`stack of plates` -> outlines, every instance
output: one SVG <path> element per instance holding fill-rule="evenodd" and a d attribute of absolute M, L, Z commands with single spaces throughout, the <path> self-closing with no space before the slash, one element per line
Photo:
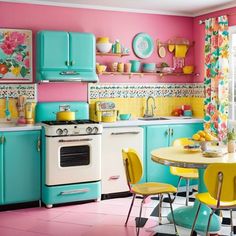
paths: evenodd
<path fill-rule="evenodd" d="M 219 157 L 223 156 L 224 152 L 220 150 L 207 150 L 203 152 L 203 156 L 206 157 Z"/>

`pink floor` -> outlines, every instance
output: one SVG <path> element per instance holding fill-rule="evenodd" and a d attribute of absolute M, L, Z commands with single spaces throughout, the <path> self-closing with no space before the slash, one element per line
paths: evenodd
<path fill-rule="evenodd" d="M 137 216 L 139 212 L 140 200 L 136 199 L 136 201 L 132 211 L 129 223 L 127 227 L 124 226 L 131 198 L 121 198 L 117 199 L 113 199 L 96 202 L 66 206 L 54 207 L 51 209 L 47 209 L 43 207 L 0 212 L 0 236 L 35 236 L 40 235 L 75 236 L 98 236 L 102 235 L 111 236 L 127 236 L 136 235 L 134 216 Z M 149 219 L 148 222 L 145 226 L 145 228 L 140 230 L 140 236 L 150 236 L 154 234 L 152 232 L 148 232 L 144 229 L 157 223 Z M 152 208 L 146 208 L 143 212 L 143 216 L 149 217 Z"/>

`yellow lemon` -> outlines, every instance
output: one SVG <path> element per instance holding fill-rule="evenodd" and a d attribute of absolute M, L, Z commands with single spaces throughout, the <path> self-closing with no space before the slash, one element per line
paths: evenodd
<path fill-rule="evenodd" d="M 212 136 L 207 133 L 205 137 L 206 141 L 212 141 Z"/>
<path fill-rule="evenodd" d="M 207 140 L 203 137 L 200 137 L 200 141 L 205 141 Z"/>
<path fill-rule="evenodd" d="M 202 137 L 206 137 L 204 136 L 206 135 L 204 131 L 200 130 L 199 132 L 198 130 L 198 134 Z"/>
<path fill-rule="evenodd" d="M 193 140 L 198 141 L 200 140 L 201 136 L 200 135 L 196 133 L 197 134 L 195 134 L 192 136 Z"/>

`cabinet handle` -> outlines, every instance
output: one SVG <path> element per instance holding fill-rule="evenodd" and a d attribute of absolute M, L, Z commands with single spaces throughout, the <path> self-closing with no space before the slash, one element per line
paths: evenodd
<path fill-rule="evenodd" d="M 75 61 L 73 59 L 70 63 L 70 67 L 71 66 L 75 65 Z"/>
<path fill-rule="evenodd" d="M 138 134 L 141 132 L 137 131 L 132 131 L 134 132 L 112 132 L 111 135 L 120 135 L 133 134 Z"/>
<path fill-rule="evenodd" d="M 61 70 L 60 75 L 79 75 L 80 73 L 76 71 L 62 71 Z"/>
<path fill-rule="evenodd" d="M 173 136 L 174 132 L 173 128 L 171 128 L 170 131 L 170 135 Z"/>
<path fill-rule="evenodd" d="M 69 66 L 70 64 L 70 62 L 69 61 L 65 61 L 66 66 Z"/>
<path fill-rule="evenodd" d="M 4 144 L 4 143 L 6 140 L 4 136 L 1 136 L 0 140 L 0 144 Z"/>
<path fill-rule="evenodd" d="M 40 137 L 38 137 L 37 144 L 37 151 L 40 152 L 41 148 L 41 142 Z"/>
<path fill-rule="evenodd" d="M 167 137 L 168 135 L 169 137 L 170 131 L 170 129 L 168 128 L 165 133 Z"/>
<path fill-rule="evenodd" d="M 89 189 L 85 188 L 86 189 L 79 189 L 66 191 L 60 192 L 60 195 L 69 195 L 74 194 L 85 193 L 89 192 Z"/>
<path fill-rule="evenodd" d="M 120 175 L 113 175 L 115 176 L 111 176 L 110 175 L 109 180 L 116 180 L 120 178 Z"/>

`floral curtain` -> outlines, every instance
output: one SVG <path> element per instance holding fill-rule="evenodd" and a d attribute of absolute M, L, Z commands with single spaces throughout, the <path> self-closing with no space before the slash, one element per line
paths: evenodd
<path fill-rule="evenodd" d="M 210 131 L 216 135 L 220 140 L 225 140 L 227 131 L 228 103 L 228 82 L 229 64 L 228 60 L 229 56 L 228 31 L 228 20 L 226 15 L 215 18 L 211 18 L 205 21 L 205 76 L 204 80 L 205 92 L 204 108 L 205 114 L 204 121 L 205 119 L 205 129 Z"/>

